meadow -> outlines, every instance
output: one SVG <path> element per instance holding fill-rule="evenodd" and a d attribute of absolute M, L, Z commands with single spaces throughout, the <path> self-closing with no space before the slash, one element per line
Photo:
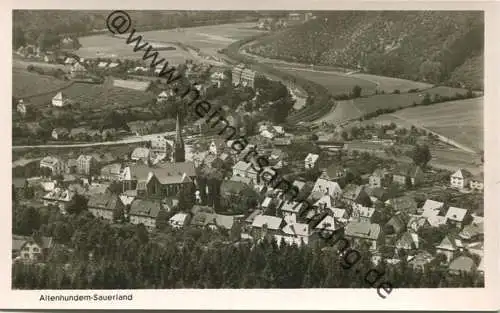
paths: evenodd
<path fill-rule="evenodd" d="M 226 47 L 230 44 L 241 39 L 252 36 L 260 32 L 260 31 L 249 28 L 256 25 L 253 23 L 237 23 L 187 28 L 149 31 L 136 33 L 143 36 L 143 41 L 161 43 L 179 43 L 197 48 L 203 53 L 214 55 L 218 50 Z M 138 51 L 134 52 L 132 47 L 126 44 L 125 38 L 112 37 L 107 34 L 97 35 L 78 38 L 82 46 L 77 52 L 78 56 L 89 58 L 123 58 L 138 59 L 142 58 L 143 53 Z M 170 64 L 181 64 L 187 59 L 193 59 L 193 55 L 189 52 L 177 46 L 176 50 L 165 51 L 165 50 L 159 52 L 161 58 L 165 58 Z"/>
<path fill-rule="evenodd" d="M 13 97 L 18 98 L 28 98 L 39 94 L 51 92 L 56 92 L 72 84 L 71 82 L 57 79 L 53 77 L 41 75 L 16 68 L 13 68 L 12 77 L 12 89 Z"/>

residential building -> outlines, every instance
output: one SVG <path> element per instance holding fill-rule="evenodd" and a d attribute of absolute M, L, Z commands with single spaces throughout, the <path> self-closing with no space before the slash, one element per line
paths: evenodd
<path fill-rule="evenodd" d="M 195 214 L 191 220 L 191 225 L 198 227 L 207 228 L 214 230 L 220 229 L 227 230 L 231 230 L 234 224 L 234 216 L 225 215 L 203 212 L 199 212 Z"/>
<path fill-rule="evenodd" d="M 172 89 L 168 89 L 163 91 L 158 95 L 156 100 L 157 100 L 158 104 L 159 103 L 165 102 L 176 96 L 173 90 Z"/>
<path fill-rule="evenodd" d="M 407 225 L 407 230 L 410 231 L 417 232 L 420 228 L 424 228 L 429 227 L 431 226 L 428 220 L 428 218 L 420 215 L 414 215 L 410 214 L 409 217 Z"/>
<path fill-rule="evenodd" d="M 112 181 L 116 181 L 120 180 L 122 168 L 122 165 L 119 163 L 114 163 L 105 166 L 101 168 L 100 173 L 100 178 L 104 180 Z"/>
<path fill-rule="evenodd" d="M 463 224 L 465 216 L 467 215 L 467 210 L 465 209 L 454 207 L 449 207 L 449 208 L 445 216 L 447 220 L 447 222 L 449 222 L 455 225 L 456 227 L 461 228 Z"/>
<path fill-rule="evenodd" d="M 405 220 L 402 216 L 402 214 L 397 214 L 393 216 L 389 220 L 384 227 L 384 231 L 385 230 L 389 228 L 392 228 L 392 234 L 398 234 L 404 231 L 406 227 L 406 223 L 407 224 Z M 390 234 L 386 231 L 385 232 L 386 234 Z"/>
<path fill-rule="evenodd" d="M 456 253 L 462 251 L 464 247 L 462 242 L 458 237 L 451 235 L 447 235 L 436 248 L 436 252 L 444 254 L 446 257 L 448 262 L 450 262 L 453 258 Z"/>
<path fill-rule="evenodd" d="M 53 241 L 51 237 L 47 237 L 43 236 L 37 239 L 30 236 L 26 236 L 12 235 L 12 257 L 19 260 L 32 262 L 43 261 L 47 255 L 49 251 L 53 246 Z"/>
<path fill-rule="evenodd" d="M 369 186 L 372 188 L 379 188 L 383 187 L 388 174 L 386 170 L 382 169 L 376 169 L 369 178 Z"/>
<path fill-rule="evenodd" d="M 394 211 L 403 213 L 408 214 L 416 214 L 417 212 L 417 203 L 413 197 L 406 196 L 402 196 L 397 198 L 387 200 L 384 204 L 391 206 L 394 210 Z"/>
<path fill-rule="evenodd" d="M 249 185 L 243 182 L 230 180 L 223 180 L 221 184 L 220 191 L 221 195 L 225 197 L 238 196 L 244 191 L 247 190 L 252 190 Z"/>
<path fill-rule="evenodd" d="M 255 80 L 256 72 L 248 68 L 243 64 L 238 64 L 240 65 L 235 66 L 232 71 L 232 83 L 234 86 L 238 86 L 249 87 L 254 88 L 254 84 Z"/>
<path fill-rule="evenodd" d="M 151 133 L 152 128 L 152 124 L 151 123 L 147 123 L 143 121 L 133 121 L 133 122 L 126 123 L 130 130 L 130 132 L 137 136 L 140 136 L 145 135 Z"/>
<path fill-rule="evenodd" d="M 287 237 L 291 237 L 300 240 L 302 243 L 307 245 L 309 243 L 310 231 L 309 225 L 304 223 L 299 223 L 293 222 L 295 223 L 289 223 L 285 225 L 282 229 L 282 233 Z"/>
<path fill-rule="evenodd" d="M 371 206 L 372 202 L 370 197 L 366 191 L 364 186 L 360 186 L 352 184 L 349 184 L 344 188 L 342 196 L 343 200 L 347 203 L 352 205 L 353 204 L 360 204 L 366 206 Z"/>
<path fill-rule="evenodd" d="M 484 240 L 484 228 L 483 223 L 478 224 L 472 223 L 470 224 L 465 226 L 459 234 L 459 236 L 463 241 L 467 242 L 471 242 L 475 241 Z"/>
<path fill-rule="evenodd" d="M 81 174 L 85 174 L 88 175 L 92 173 L 96 170 L 97 164 L 97 163 L 95 159 L 92 155 L 80 155 L 77 159 L 77 172 Z"/>
<path fill-rule="evenodd" d="M 82 78 L 86 76 L 87 76 L 87 70 L 84 65 L 79 62 L 77 62 L 73 64 L 70 70 L 70 74 L 72 78 Z"/>
<path fill-rule="evenodd" d="M 313 187 L 311 195 L 313 196 L 313 198 L 317 197 L 318 199 L 324 196 L 324 195 L 328 195 L 336 199 L 340 198 L 343 192 L 340 186 L 337 182 L 327 180 L 320 178 L 318 178 L 315 183 Z"/>
<path fill-rule="evenodd" d="M 21 99 L 20 99 L 17 104 L 17 112 L 24 116 L 28 111 L 28 104 Z"/>
<path fill-rule="evenodd" d="M 65 173 L 68 174 L 72 174 L 77 173 L 77 171 L 78 163 L 76 159 L 68 159 L 65 165 Z"/>
<path fill-rule="evenodd" d="M 158 135 L 158 136 L 151 140 L 151 150 L 150 148 L 151 153 L 164 154 L 166 155 L 169 150 L 170 150 L 171 146 L 165 136 Z"/>
<path fill-rule="evenodd" d="M 156 228 L 156 219 L 159 213 L 162 209 L 160 201 L 156 201 L 143 199 L 135 199 L 130 206 L 130 210 L 128 214 L 131 224 L 142 224 L 151 230 Z"/>
<path fill-rule="evenodd" d="M 233 176 L 239 176 L 251 179 L 254 183 L 258 183 L 259 182 L 258 177 L 258 173 L 257 171 L 253 169 L 252 163 L 242 161 L 238 161 L 233 167 Z"/>
<path fill-rule="evenodd" d="M 410 265 L 415 269 L 424 270 L 426 265 L 430 263 L 434 258 L 429 252 L 420 250 L 413 256 L 409 258 L 408 264 Z"/>
<path fill-rule="evenodd" d="M 23 159 L 19 159 L 12 162 L 12 176 L 21 177 L 32 177 L 36 172 L 37 174 L 39 167 L 40 169 L 40 163 L 41 159 L 39 158 L 31 159 L 27 159 L 21 158 Z"/>
<path fill-rule="evenodd" d="M 88 203 L 87 205 L 88 209 L 95 217 L 100 218 L 100 217 L 107 220 L 112 221 L 120 217 L 119 213 L 124 214 L 125 210 L 125 206 L 122 202 L 120 198 L 116 195 L 109 193 L 102 194 L 95 194 L 89 197 Z"/>
<path fill-rule="evenodd" d="M 458 169 L 450 178 L 450 184 L 452 188 L 463 189 L 467 188 L 469 185 L 470 181 L 473 177 L 473 176 L 469 171 L 462 169 Z"/>
<path fill-rule="evenodd" d="M 393 174 L 393 182 L 397 183 L 401 185 L 406 185 L 407 181 L 411 181 L 412 186 L 417 186 L 422 182 L 424 177 L 422 169 L 418 166 L 411 164 L 406 164 L 398 166 L 394 171 Z"/>
<path fill-rule="evenodd" d="M 371 250 L 376 250 L 379 242 L 381 238 L 381 227 L 377 224 L 373 224 L 367 221 L 351 221 L 346 225 L 345 230 L 344 236 L 348 239 L 353 240 L 351 241 L 354 245 L 358 246 L 363 243 L 367 243 Z"/>
<path fill-rule="evenodd" d="M 55 157 L 49 156 L 43 158 L 40 162 L 40 168 L 48 168 L 52 171 L 52 175 L 56 175 L 61 174 L 63 173 L 65 168 L 64 163 L 61 159 Z"/>
<path fill-rule="evenodd" d="M 419 237 L 416 233 L 412 232 L 406 232 L 401 235 L 401 236 L 397 241 L 395 245 L 396 250 L 397 249 L 410 250 L 418 250 L 419 248 Z"/>
<path fill-rule="evenodd" d="M 131 154 L 131 155 L 130 159 L 137 162 L 140 162 L 147 165 L 148 163 L 149 165 L 150 157 L 150 149 L 143 147 L 138 147 L 136 148 L 135 148 Z"/>
<path fill-rule="evenodd" d="M 287 223 L 295 223 L 297 220 L 297 216 L 300 216 L 303 211 L 307 208 L 307 206 L 304 202 L 290 201 L 286 201 L 281 204 L 280 210 L 282 214 L 282 216 Z"/>
<path fill-rule="evenodd" d="M 56 128 L 52 130 L 51 137 L 56 140 L 66 139 L 68 137 L 69 133 L 68 129 L 64 128 Z"/>
<path fill-rule="evenodd" d="M 45 206 L 54 205 L 58 207 L 63 214 L 67 213 L 67 208 L 70 206 L 72 201 L 75 196 L 75 192 L 65 189 L 60 188 L 56 188 L 51 191 L 44 196 L 42 198 Z"/>
<path fill-rule="evenodd" d="M 261 236 L 269 234 L 273 235 L 276 234 L 280 231 L 282 226 L 284 222 L 282 218 L 266 215 L 256 215 L 252 223 L 252 229 L 253 237 L 256 238 L 263 237 Z"/>
<path fill-rule="evenodd" d="M 318 164 L 319 155 L 318 154 L 314 154 L 310 153 L 306 156 L 304 163 L 305 161 L 305 168 L 306 170 L 313 169 L 317 168 Z"/>
<path fill-rule="evenodd" d="M 470 189 L 475 190 L 482 191 L 484 188 L 484 180 L 483 173 L 481 173 L 479 174 L 474 176 L 470 179 L 469 186 Z"/>
<path fill-rule="evenodd" d="M 335 217 L 330 215 L 326 215 L 314 228 L 314 231 L 320 232 L 324 234 L 332 234 L 343 227 L 342 223 L 339 223 L 339 222 Z"/>
<path fill-rule="evenodd" d="M 186 213 L 182 213 L 182 212 L 176 214 L 170 218 L 169 222 L 172 227 L 176 229 L 180 229 L 184 227 L 188 224 L 189 220 L 189 215 Z"/>
<path fill-rule="evenodd" d="M 63 107 L 67 106 L 70 102 L 69 98 L 64 94 L 62 92 L 58 92 L 52 99 L 52 105 L 56 107 Z"/>

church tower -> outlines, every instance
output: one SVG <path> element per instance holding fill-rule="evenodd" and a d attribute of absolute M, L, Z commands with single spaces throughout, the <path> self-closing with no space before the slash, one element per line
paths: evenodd
<path fill-rule="evenodd" d="M 173 153 L 172 157 L 172 161 L 177 163 L 178 162 L 185 162 L 185 150 L 184 143 L 182 137 L 182 131 L 180 123 L 180 119 L 179 114 L 177 114 L 176 125 L 176 137 L 175 137 Z"/>

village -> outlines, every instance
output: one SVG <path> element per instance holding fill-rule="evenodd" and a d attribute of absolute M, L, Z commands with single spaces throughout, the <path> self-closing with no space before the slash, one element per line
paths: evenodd
<path fill-rule="evenodd" d="M 77 58 L 64 54 L 41 52 L 35 45 L 15 51 L 23 62 L 33 63 L 26 68 L 30 75 L 51 76 L 69 84 L 56 91 L 25 97 L 13 98 L 13 159 L 12 168 L 13 224 L 12 257 L 14 263 L 44 264 L 57 252 L 73 253 L 81 238 L 69 231 L 70 226 L 60 222 L 85 217 L 116 229 L 135 227 L 153 242 L 201 231 L 223 245 L 258 245 L 262 242 L 272 242 L 280 249 L 287 247 L 320 247 L 325 251 L 329 249 L 322 233 L 339 234 L 350 241 L 351 247 L 369 252 L 371 264 L 394 266 L 403 263 L 418 271 L 424 271 L 431 266 L 451 276 L 467 274 L 484 276 L 484 206 L 483 202 L 484 178 L 482 173 L 472 173 L 466 168 L 434 167 L 430 163 L 434 156 L 428 147 L 445 149 L 451 147 L 436 136 L 416 127 L 405 128 L 393 123 L 367 125 L 348 128 L 338 125 L 284 122 L 290 111 L 300 111 L 292 85 L 276 80 L 241 63 L 228 64 L 218 67 L 189 59 L 176 68 L 185 78 L 184 84 L 194 84 L 201 96 L 218 105 L 227 120 L 249 143 L 243 151 L 235 151 L 233 144 L 190 112 L 182 109 L 182 100 L 175 92 L 175 86 L 164 83 L 158 76 L 163 66 L 149 68 L 146 62 L 129 59 L 97 58 Z M 276 171 L 298 191 L 298 197 L 289 197 L 284 187 L 266 181 L 244 155 L 253 148 L 268 159 L 268 167 Z M 258 21 L 258 29 L 270 28 L 266 19 Z M 96 251 L 81 257 L 92 262 Z M 73 41 L 65 38 L 64 45 Z M 212 245 L 203 243 L 208 250 Z"/>

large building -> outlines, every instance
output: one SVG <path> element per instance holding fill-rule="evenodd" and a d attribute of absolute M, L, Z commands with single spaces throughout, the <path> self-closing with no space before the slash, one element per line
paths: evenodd
<path fill-rule="evenodd" d="M 244 64 L 240 64 L 235 67 L 234 68 L 232 72 L 232 84 L 235 86 L 241 86 L 254 88 L 254 84 L 255 80 L 256 72 L 251 70 L 251 69 L 246 68 Z"/>

